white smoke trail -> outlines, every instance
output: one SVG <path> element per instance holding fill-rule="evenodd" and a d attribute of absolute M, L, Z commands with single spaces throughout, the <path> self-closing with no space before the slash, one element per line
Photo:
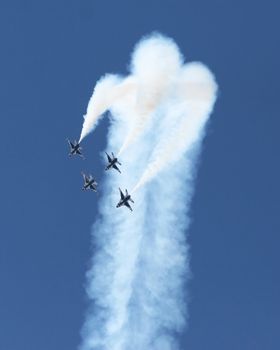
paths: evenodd
<path fill-rule="evenodd" d="M 165 167 L 172 165 L 181 158 L 185 151 L 189 149 L 203 137 L 203 130 L 213 108 L 216 98 L 217 85 L 211 72 L 205 66 L 200 63 L 191 63 L 182 67 L 176 86 L 173 87 L 175 94 L 166 104 L 165 113 L 166 113 L 164 126 L 160 134 L 160 139 L 153 150 L 152 156 L 146 168 L 144 173 L 132 192 L 133 193 L 154 177 Z"/>
<path fill-rule="evenodd" d="M 122 79 L 116 75 L 110 75 L 108 74 L 101 78 L 96 85 L 94 89 L 93 94 L 89 102 L 87 109 L 86 115 L 84 115 L 84 122 L 79 141 L 79 143 L 91 132 L 93 131 L 96 126 L 99 119 L 105 111 L 109 109 L 114 103 L 124 96 L 128 97 L 135 89 L 135 81 L 132 76 L 125 79 Z"/>
<path fill-rule="evenodd" d="M 149 119 L 161 103 L 170 92 L 175 78 L 179 72 L 182 62 L 181 56 L 177 46 L 174 41 L 168 38 L 163 38 L 161 35 L 155 34 L 147 40 L 144 37 L 136 47 L 132 55 L 131 74 L 137 82 L 137 93 L 135 103 L 135 122 L 129 133 L 124 140 L 119 152 L 119 156 L 139 136 L 144 129 Z"/>
<path fill-rule="evenodd" d="M 188 211 L 193 189 L 193 182 L 196 160 L 207 120 L 215 99 L 216 85 L 210 72 L 200 64 L 182 66 L 180 53 L 175 44 L 169 39 L 156 35 L 142 40 L 135 52 L 142 53 L 133 55 L 134 67 L 140 67 L 144 71 L 137 76 L 135 69 L 128 79 L 132 79 L 134 88 L 128 89 L 120 98 L 110 99 L 110 109 L 112 116 L 108 139 L 108 150 L 122 149 L 127 141 L 129 145 L 122 154 L 122 174 L 113 171 L 109 173 L 104 185 L 104 196 L 100 202 L 99 217 L 93 228 L 93 250 L 94 254 L 87 277 L 88 283 L 87 292 L 92 303 L 82 333 L 83 339 L 80 350 L 178 350 L 177 335 L 185 325 L 187 314 L 185 288 L 185 284 L 189 276 L 189 259 L 186 232 L 189 222 Z M 134 212 L 130 213 L 126 208 L 114 209 L 119 197 L 117 187 L 132 189 L 137 179 L 141 179 L 141 189 L 135 198 Z M 165 52 L 171 52 L 176 59 L 168 62 L 175 67 L 169 67 L 169 78 L 158 83 L 157 65 L 148 63 L 156 56 L 163 57 Z M 163 68 L 159 66 L 159 72 L 163 73 Z M 154 68 L 149 73 L 149 66 Z M 139 123 L 140 116 L 144 122 Z"/>
<path fill-rule="evenodd" d="M 113 108 L 115 104 L 122 104 L 122 97 L 125 101 L 126 106 L 122 109 L 125 114 L 131 113 L 129 117 L 134 116 L 128 134 L 126 135 L 118 153 L 118 157 L 134 141 L 143 130 L 152 114 L 169 92 L 174 79 L 177 75 L 181 67 L 182 59 L 179 51 L 175 43 L 170 38 L 163 38 L 160 34 L 155 34 L 147 40 L 143 39 L 136 47 L 132 55 L 131 69 L 131 74 L 124 80 L 115 75 L 107 75 L 98 81 L 88 105 L 87 112 L 84 118 L 84 122 L 79 142 L 95 128 L 100 117 L 107 110 Z"/>

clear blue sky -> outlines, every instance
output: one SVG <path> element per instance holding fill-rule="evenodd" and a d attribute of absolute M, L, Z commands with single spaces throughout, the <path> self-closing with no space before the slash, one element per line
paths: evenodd
<path fill-rule="evenodd" d="M 199 350 L 280 350 L 280 308 L 279 253 L 280 235 L 279 212 L 279 180 L 280 176 L 279 153 L 279 16 L 280 6 L 277 1 L 183 0 L 102 1 L 88 0 L 1 0 L 0 5 L 0 46 L 1 183 L 0 258 L 0 350 L 75 350 L 80 341 L 79 333 L 87 306 L 84 288 L 86 271 L 90 256 L 90 228 L 95 217 L 97 200 L 95 194 L 82 192 L 81 169 L 90 170 L 100 178 L 104 174 L 100 153 L 105 145 L 106 121 L 102 122 L 96 131 L 84 143 L 88 156 L 86 161 L 68 159 L 65 137 L 78 137 L 84 112 L 96 80 L 107 71 L 125 73 L 132 47 L 141 36 L 155 30 L 173 37 L 180 47 L 187 60 L 202 60 L 215 73 L 220 87 L 220 93 L 204 145 L 192 210 L 193 221 L 189 234 L 193 278 L 190 284 L 190 314 L 189 327 L 181 338 L 182 349 Z"/>

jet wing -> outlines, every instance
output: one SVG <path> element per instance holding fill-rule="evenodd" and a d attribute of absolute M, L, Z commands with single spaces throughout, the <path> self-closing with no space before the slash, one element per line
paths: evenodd
<path fill-rule="evenodd" d="M 122 201 L 125 197 L 120 188 L 119 188 L 121 199 Z"/>
<path fill-rule="evenodd" d="M 94 185 L 90 185 L 90 189 L 91 189 L 96 192 L 97 192 L 97 190 Z"/>
<path fill-rule="evenodd" d="M 69 146 L 73 149 L 75 146 L 69 139 L 67 139 Z"/>
<path fill-rule="evenodd" d="M 115 169 L 120 173 L 122 172 L 120 170 L 114 163 L 113 168 Z"/>
<path fill-rule="evenodd" d="M 109 163 L 113 162 L 112 161 L 112 160 L 108 153 L 106 151 L 107 158 Z"/>
<path fill-rule="evenodd" d="M 97 186 L 98 184 L 94 179 L 93 177 L 90 177 L 89 181 L 90 183 L 90 185 Z"/>
<path fill-rule="evenodd" d="M 133 211 L 129 203 L 127 202 L 125 202 L 124 205 L 130 209 L 132 211 Z"/>
<path fill-rule="evenodd" d="M 94 180 L 93 176 L 90 180 L 91 182 L 92 180 L 92 184 L 96 186 L 99 184 Z"/>

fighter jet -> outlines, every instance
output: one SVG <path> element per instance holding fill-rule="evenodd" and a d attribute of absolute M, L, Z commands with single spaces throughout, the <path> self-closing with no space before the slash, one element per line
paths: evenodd
<path fill-rule="evenodd" d="M 92 176 L 93 175 L 86 176 L 88 175 L 85 175 L 82 171 L 82 175 L 84 179 L 84 184 L 82 189 L 85 190 L 94 190 L 92 191 L 97 192 L 97 188 L 96 188 L 98 184 Z"/>
<path fill-rule="evenodd" d="M 72 156 L 76 154 L 80 156 L 84 159 L 84 157 L 81 151 L 82 149 L 82 148 L 79 143 L 75 140 L 76 141 L 72 142 L 68 139 L 67 140 L 70 147 L 70 151 L 69 156 Z"/>
<path fill-rule="evenodd" d="M 128 203 L 129 201 L 133 203 L 135 202 L 132 200 L 130 195 L 129 195 L 127 190 L 125 190 L 126 194 L 124 195 L 120 188 L 119 189 L 121 198 L 117 205 L 116 204 L 116 208 L 118 208 L 124 205 L 130 209 L 132 212 L 132 209 L 129 203 Z"/>
<path fill-rule="evenodd" d="M 111 158 L 110 155 L 106 152 L 105 152 L 107 156 L 108 160 L 108 164 L 105 169 L 106 171 L 112 168 L 116 169 L 120 174 L 121 172 L 117 166 L 116 164 L 121 165 L 121 163 L 117 160 L 119 159 L 115 157 L 113 151 L 112 154 L 111 152 L 112 156 Z"/>

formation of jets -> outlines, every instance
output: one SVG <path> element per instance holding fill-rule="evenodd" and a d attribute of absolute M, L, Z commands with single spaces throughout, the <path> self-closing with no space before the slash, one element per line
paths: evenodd
<path fill-rule="evenodd" d="M 83 190 L 91 190 L 95 192 L 97 192 L 97 188 L 98 184 L 91 174 L 87 175 L 86 174 L 82 172 L 83 179 L 84 181 Z M 108 163 L 105 168 L 106 172 L 107 171 L 111 169 L 114 169 L 120 173 L 121 173 L 120 169 L 119 169 L 118 165 L 121 166 L 121 164 L 118 159 L 114 154 L 115 153 L 111 152 L 111 157 L 106 151 L 107 160 L 108 158 Z M 125 206 L 132 211 L 132 209 L 129 203 L 130 202 L 134 203 L 134 202 L 129 194 L 127 190 L 125 190 L 125 195 L 119 187 L 120 196 L 120 199 L 116 206 L 116 208 L 118 208 L 122 206 Z M 69 156 L 72 156 L 77 155 L 85 159 L 84 155 L 82 153 L 82 148 L 79 142 L 75 141 L 71 142 L 68 138 L 67 140 L 70 148 L 70 151 Z"/>

